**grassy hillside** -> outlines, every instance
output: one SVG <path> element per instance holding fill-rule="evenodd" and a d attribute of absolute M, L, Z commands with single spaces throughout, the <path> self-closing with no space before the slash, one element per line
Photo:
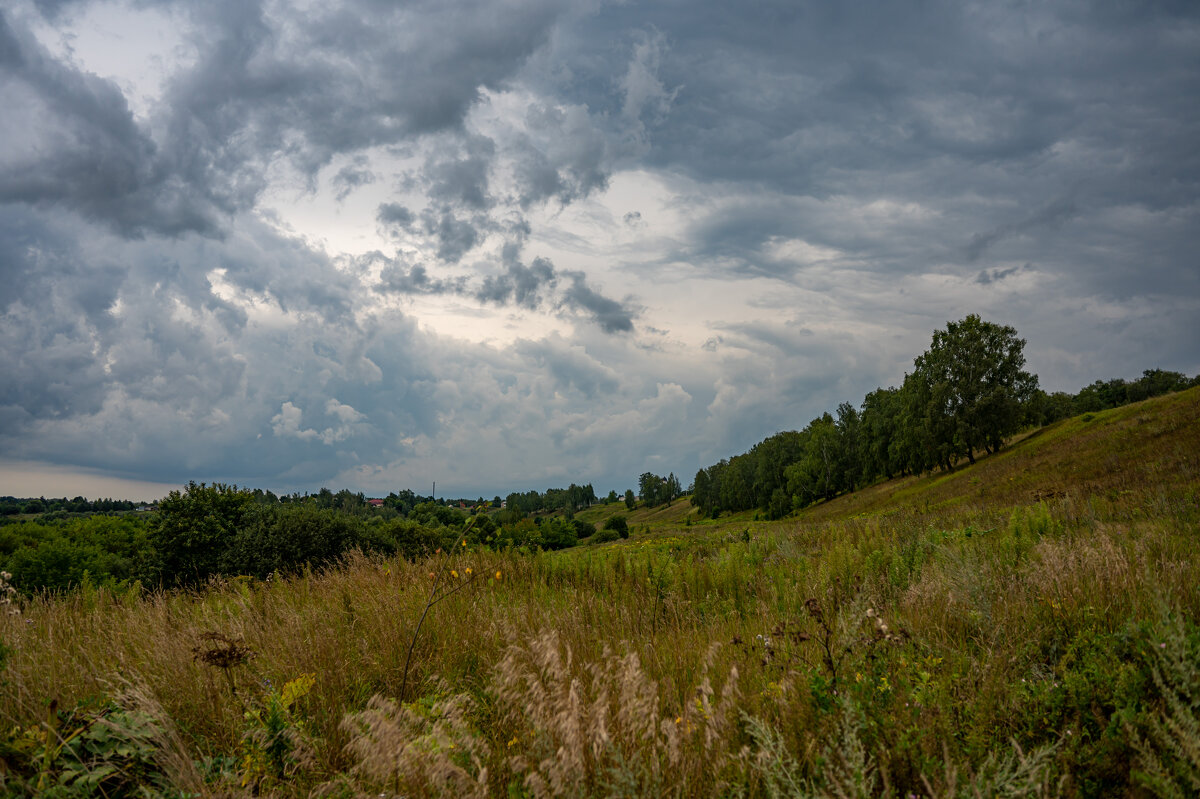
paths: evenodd
<path fill-rule="evenodd" d="M 65 795 L 116 795 L 135 784 L 167 795 L 402 796 L 1033 796 L 1190 795 L 1200 770 L 1200 568 L 1200 390 L 1060 422 L 954 473 L 891 481 L 810 508 L 795 518 L 761 523 L 752 513 L 700 521 L 686 502 L 629 512 L 630 540 L 541 554 L 454 551 L 420 563 L 355 559 L 338 569 L 267 582 L 225 580 L 200 593 L 117 595 L 98 590 L 34 599 L 0 620 L 3 785 L 16 795 L 59 785 Z M 610 505 L 580 515 L 593 523 L 625 509 Z M 426 611 L 431 588 L 444 597 Z"/>

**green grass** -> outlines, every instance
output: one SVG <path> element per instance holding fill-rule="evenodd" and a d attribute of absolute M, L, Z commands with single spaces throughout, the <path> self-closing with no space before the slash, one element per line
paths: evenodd
<path fill-rule="evenodd" d="M 61 710 L 89 700 L 152 718 L 158 783 L 198 795 L 788 796 L 1167 795 L 1173 786 L 1191 794 L 1200 688 L 1200 557 L 1200 391 L 1193 390 L 1052 425 L 956 473 L 883 482 L 780 521 L 755 521 L 753 512 L 700 521 L 685 500 L 655 509 L 597 506 L 578 515 L 593 524 L 624 512 L 633 532 L 629 540 L 540 554 L 463 551 L 450 565 L 472 584 L 432 608 L 415 648 L 409 701 L 398 704 L 404 659 L 428 592 L 431 564 L 353 558 L 339 568 L 272 582 L 221 580 L 203 592 L 139 595 L 94 589 L 25 601 L 20 614 L 1 617 L 0 722 L 11 731 L 0 748 L 6 788 L 17 794 L 40 781 L 70 790 L 81 757 L 55 750 L 46 720 L 50 700 Z M 195 655 L 209 631 L 243 643 L 254 657 L 223 671 Z M 288 699 L 288 682 L 312 674 L 311 691 Z M 78 713 L 53 728 L 62 738 L 90 716 Z"/>

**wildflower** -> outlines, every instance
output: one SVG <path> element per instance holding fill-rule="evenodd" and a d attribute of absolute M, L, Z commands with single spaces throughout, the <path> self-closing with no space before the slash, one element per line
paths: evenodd
<path fill-rule="evenodd" d="M 507 746 L 511 748 L 513 746 L 518 743 L 518 738 L 519 737 L 515 736 L 508 742 Z"/>
<path fill-rule="evenodd" d="M 436 576 L 436 574 L 435 573 L 431 571 L 428 576 L 429 576 L 430 579 L 434 579 Z"/>
<path fill-rule="evenodd" d="M 458 574 L 457 570 L 451 570 L 451 577 L 457 579 L 459 575 Z"/>
<path fill-rule="evenodd" d="M 500 580 L 502 575 L 501 576 L 501 571 L 498 570 L 495 574 L 495 578 L 496 580 Z"/>
<path fill-rule="evenodd" d="M 681 723 L 682 722 L 682 718 L 681 716 L 677 716 L 674 723 L 677 725 Z"/>
<path fill-rule="evenodd" d="M 471 567 L 467 567 L 465 570 L 465 574 L 469 576 L 471 575 L 473 571 Z"/>
<path fill-rule="evenodd" d="M 461 543 L 462 547 L 464 547 L 464 549 L 467 545 L 467 543 L 464 538 Z"/>

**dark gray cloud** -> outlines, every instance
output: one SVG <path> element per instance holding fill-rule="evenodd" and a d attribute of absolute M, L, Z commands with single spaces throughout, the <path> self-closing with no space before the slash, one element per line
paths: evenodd
<path fill-rule="evenodd" d="M 425 233 L 436 242 L 438 259 L 448 263 L 456 263 L 477 244 L 480 238 L 480 227 L 486 227 L 486 222 L 481 219 L 469 219 L 461 217 L 448 207 L 437 209 L 426 209 L 421 216 L 421 222 Z"/>
<path fill-rule="evenodd" d="M 40 207 L 59 205 L 108 223 L 125 235 L 138 236 L 150 230 L 173 235 L 189 230 L 212 232 L 216 225 L 214 198 L 202 187 L 184 186 L 172 176 L 155 141 L 135 123 L 123 92 L 113 83 L 77 69 L 50 56 L 28 29 L 15 23 L 8 14 L 0 10 L 0 91 L 10 112 L 3 128 L 6 145 L 0 161 L 0 203 L 19 203 Z"/>
<path fill-rule="evenodd" d="M 380 223 L 387 225 L 395 225 L 401 228 L 408 228 L 414 222 L 415 218 L 411 211 L 407 208 L 397 203 L 386 203 L 379 205 L 377 213 L 377 218 Z"/>
<path fill-rule="evenodd" d="M 481 303 L 522 308 L 531 311 L 542 309 L 564 309 L 571 312 L 581 312 L 595 321 L 604 332 L 612 334 L 633 332 L 636 308 L 604 296 L 589 285 L 585 274 L 578 271 L 560 271 L 546 258 L 535 258 L 528 266 L 519 260 L 519 246 L 511 245 L 506 248 L 503 270 L 474 282 L 464 276 L 444 279 L 431 277 L 425 266 L 420 264 L 408 264 L 402 257 L 390 258 L 376 251 L 356 259 L 356 264 L 360 269 L 374 265 L 380 266 L 380 280 L 375 289 L 380 292 L 413 295 L 453 295 L 472 298 Z"/>
<path fill-rule="evenodd" d="M 618 302 L 600 294 L 587 285 L 586 276 L 581 272 L 568 272 L 564 275 L 570 278 L 572 285 L 564 292 L 563 299 L 564 303 L 590 312 L 605 331 L 611 333 L 626 333 L 632 331 L 634 314 L 630 309 Z"/>
<path fill-rule="evenodd" d="M 215 232 L 231 214 L 251 206 L 263 188 L 266 165 L 280 154 L 311 177 L 336 154 L 457 127 L 483 87 L 497 87 L 511 76 L 546 36 L 559 10 L 550 2 L 429 3 L 392 8 L 365 1 L 295 13 L 285 20 L 266 12 L 260 3 L 239 1 L 181 5 L 196 26 L 197 62 L 173 77 L 156 120 L 147 128 L 134 121 L 123 94 L 114 84 L 54 60 L 8 13 L 0 13 L 0 56 L 6 85 L 26 109 L 25 153 L 6 147 L 11 157 L 0 176 L 0 202 L 57 203 L 109 224 L 124 234 Z M 363 172 L 342 172 L 342 186 L 362 185 Z M 443 183 L 451 191 L 457 176 L 446 174 Z M 45 8 L 52 18 L 58 16 L 61 3 Z M 466 189 L 465 199 L 479 200 Z"/>
<path fill-rule="evenodd" d="M 627 333 L 632 331 L 636 311 L 628 306 L 602 295 L 589 286 L 585 274 L 577 271 L 558 271 L 548 259 L 536 257 L 529 266 L 510 260 L 501 274 L 486 277 L 474 296 L 482 302 L 490 302 L 503 305 L 511 303 L 531 310 L 556 301 L 559 306 L 588 313 L 606 333 Z M 562 279 L 569 280 L 569 285 L 560 292 L 556 292 Z"/>
<path fill-rule="evenodd" d="M 1031 269 L 1031 265 L 1027 263 L 1022 266 L 1016 266 L 1005 268 L 995 268 L 980 271 L 976 278 L 976 282 L 982 285 L 987 285 L 1001 281 L 1020 272 Z"/>
<path fill-rule="evenodd" d="M 332 179 L 336 199 L 341 202 L 352 192 L 358 188 L 375 182 L 375 175 L 369 168 L 369 160 L 363 156 L 356 156 L 351 163 L 341 168 Z"/>
<path fill-rule="evenodd" d="M 984 233 L 978 233 L 972 236 L 967 246 L 966 253 L 968 262 L 976 262 L 984 252 L 1003 239 L 1017 236 L 1041 228 L 1057 229 L 1079 213 L 1078 209 L 1072 201 L 1060 200 L 1036 211 L 1018 222 L 1008 224 Z"/>
<path fill-rule="evenodd" d="M 488 194 L 488 169 L 496 151 L 493 142 L 485 137 L 475 136 L 468 139 L 461 153 L 449 153 L 433 158 L 425 165 L 424 174 L 431 184 L 428 193 L 433 200 L 465 207 L 479 211 L 485 210 L 493 204 Z"/>
<path fill-rule="evenodd" d="M 535 309 L 543 303 L 544 292 L 553 289 L 557 284 L 557 271 L 547 259 L 537 258 L 528 266 L 515 262 L 508 263 L 505 272 L 485 279 L 476 296 L 482 301 L 503 304 L 513 303 L 528 309 Z"/>

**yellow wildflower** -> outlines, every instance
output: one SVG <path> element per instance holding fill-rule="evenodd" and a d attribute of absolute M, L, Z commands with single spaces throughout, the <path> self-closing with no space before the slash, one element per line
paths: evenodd
<path fill-rule="evenodd" d="M 457 570 L 452 570 L 451 572 L 451 576 L 456 579 L 459 577 Z"/>

